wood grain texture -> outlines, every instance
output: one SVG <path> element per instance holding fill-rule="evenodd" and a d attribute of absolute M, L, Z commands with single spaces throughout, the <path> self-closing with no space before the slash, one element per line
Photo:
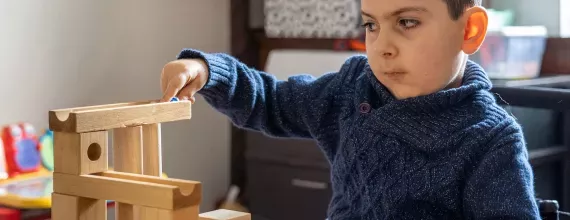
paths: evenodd
<path fill-rule="evenodd" d="M 49 128 L 54 131 L 61 131 L 77 133 L 105 130 L 150 124 L 191 119 L 191 101 L 185 101 L 154 103 L 149 101 L 147 102 L 137 102 L 85 107 L 66 109 L 53 110 L 49 112 Z"/>
<path fill-rule="evenodd" d="M 143 158 L 143 162 L 142 166 L 144 175 L 159 176 L 162 174 L 162 165 L 161 142 L 161 124 L 156 123 L 142 126 L 143 140 L 143 152 L 142 154 Z"/>
<path fill-rule="evenodd" d="M 142 133 L 142 126 L 137 126 L 135 127 L 130 127 L 113 129 L 113 148 L 114 160 L 113 162 L 114 170 L 118 171 L 138 174 L 142 174 L 142 140 L 143 142 Z"/>
<path fill-rule="evenodd" d="M 201 188 L 199 182 L 167 179 L 162 178 L 116 172 L 105 172 L 98 175 L 74 175 L 59 173 L 53 173 L 53 178 L 55 182 L 53 192 L 62 194 L 95 199 L 112 200 L 121 203 L 171 210 L 174 210 L 186 207 L 199 205 L 201 198 Z"/>
<path fill-rule="evenodd" d="M 92 199 L 60 194 L 56 193 L 52 193 L 52 198 L 53 204 L 51 210 L 51 218 L 54 220 L 107 220 L 107 209 L 105 200 Z"/>
<path fill-rule="evenodd" d="M 113 130 L 113 136 L 114 170 L 122 172 L 134 173 L 135 174 L 142 174 L 142 126 L 131 127 L 117 128 Z M 140 207 L 133 206 L 132 203 L 127 204 L 119 202 L 116 203 L 115 219 L 120 220 L 132 220 L 139 219 Z"/>
<path fill-rule="evenodd" d="M 57 132 L 54 132 L 54 171 L 56 172 L 79 175 L 106 171 L 108 168 L 108 131 L 103 131 L 84 133 L 77 133 Z"/>
<path fill-rule="evenodd" d="M 199 206 L 190 206 L 174 210 L 169 210 L 153 208 L 149 208 L 145 209 L 143 213 L 141 213 L 141 220 L 159 220 L 157 219 L 164 220 L 198 220 L 199 210 Z"/>

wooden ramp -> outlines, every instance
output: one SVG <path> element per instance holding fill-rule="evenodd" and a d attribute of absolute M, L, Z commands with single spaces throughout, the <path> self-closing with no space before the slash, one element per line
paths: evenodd
<path fill-rule="evenodd" d="M 52 204 L 52 220 L 107 220 L 106 200 L 116 201 L 116 220 L 251 220 L 250 214 L 226 210 L 220 210 L 199 214 L 199 206 L 201 202 L 202 191 L 201 182 L 160 177 L 162 172 L 160 123 L 191 119 L 191 103 L 187 101 L 165 102 L 161 103 L 146 101 L 53 110 L 49 112 L 49 127 L 54 133 L 54 164 Z M 108 160 L 109 132 L 112 132 L 113 162 L 114 166 L 113 171 L 109 171 Z"/>

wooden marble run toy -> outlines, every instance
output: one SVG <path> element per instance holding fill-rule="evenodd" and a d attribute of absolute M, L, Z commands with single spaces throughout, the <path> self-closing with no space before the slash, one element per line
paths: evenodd
<path fill-rule="evenodd" d="M 161 163 L 161 130 L 160 123 L 191 119 L 191 105 L 189 101 L 158 102 L 149 101 L 145 102 L 125 103 L 54 110 L 49 112 L 49 128 L 53 131 L 54 145 L 54 163 L 52 205 L 52 220 L 107 220 L 106 200 L 116 201 L 116 220 L 251 220 L 250 214 L 223 209 L 199 214 L 202 189 L 201 182 L 159 177 L 162 172 Z M 108 139 L 112 131 L 113 163 L 113 172 L 108 169 Z"/>

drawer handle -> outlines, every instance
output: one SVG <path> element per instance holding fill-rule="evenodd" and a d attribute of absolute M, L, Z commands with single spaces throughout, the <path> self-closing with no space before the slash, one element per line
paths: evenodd
<path fill-rule="evenodd" d="M 304 188 L 317 189 L 326 189 L 327 187 L 327 183 L 321 182 L 312 181 L 308 180 L 296 179 L 297 178 L 291 180 L 291 182 L 293 186 Z"/>

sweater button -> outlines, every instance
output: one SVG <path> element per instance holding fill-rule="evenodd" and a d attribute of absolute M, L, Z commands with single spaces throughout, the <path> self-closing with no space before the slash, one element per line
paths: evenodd
<path fill-rule="evenodd" d="M 361 103 L 359 107 L 360 112 L 363 113 L 369 113 L 371 109 L 371 108 L 370 104 L 366 103 Z"/>

